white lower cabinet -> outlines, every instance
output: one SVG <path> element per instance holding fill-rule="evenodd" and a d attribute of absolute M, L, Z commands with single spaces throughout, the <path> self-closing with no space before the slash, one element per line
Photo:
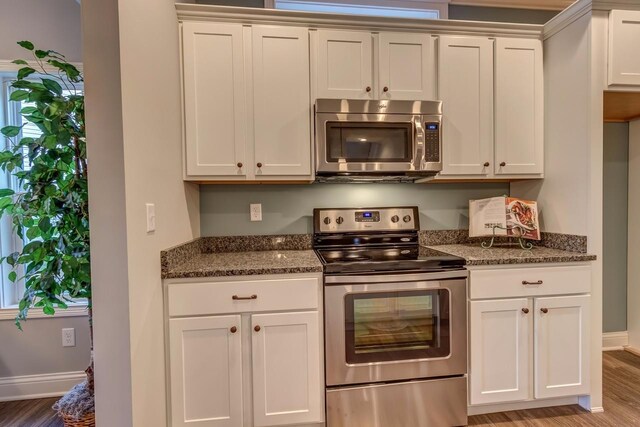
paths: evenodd
<path fill-rule="evenodd" d="M 172 426 L 223 427 L 242 426 L 242 357 L 240 326 L 241 319 L 239 315 L 193 318 L 179 318 L 169 320 L 170 358 L 170 366 Z"/>
<path fill-rule="evenodd" d="M 254 427 L 309 423 L 323 419 L 321 371 L 320 367 L 321 359 L 319 340 L 319 313 L 315 312 L 300 312 L 251 315 L 253 333 L 252 339 L 253 347 L 253 399 Z"/>
<path fill-rule="evenodd" d="M 590 294 L 564 295 L 572 292 L 579 293 L 590 287 L 584 283 L 584 273 L 589 271 L 589 266 L 582 265 L 573 267 L 538 267 L 471 270 L 470 274 L 469 331 L 469 405 L 499 404 L 511 402 L 584 395 L 590 394 L 589 328 Z M 512 284 L 507 295 L 501 300 L 495 289 L 507 289 L 507 284 Z M 568 278 L 582 283 L 569 284 L 562 282 Z M 484 295 L 491 295 L 490 299 L 482 299 Z M 512 283 L 523 283 L 519 288 Z M 572 269 L 576 270 L 575 274 L 569 274 Z"/>
<path fill-rule="evenodd" d="M 167 282 L 167 307 L 174 307 L 174 311 L 168 308 L 169 406 L 171 427 L 257 427 L 290 425 L 311 426 L 324 423 L 324 368 L 321 311 L 321 281 L 319 277 L 284 275 L 280 277 L 271 276 L 261 281 L 254 276 L 244 281 L 172 281 Z M 223 292 L 217 297 L 227 299 L 231 305 L 211 304 L 208 313 L 200 303 L 190 315 L 184 302 L 193 299 L 195 285 L 201 296 L 208 293 L 201 287 L 211 287 L 212 293 L 220 286 L 227 288 L 236 284 L 236 292 L 231 295 Z M 303 304 L 295 297 L 283 296 L 279 281 L 289 285 L 295 282 L 297 287 L 311 287 L 314 295 Z M 276 296 L 282 300 L 275 313 L 272 301 Z"/>

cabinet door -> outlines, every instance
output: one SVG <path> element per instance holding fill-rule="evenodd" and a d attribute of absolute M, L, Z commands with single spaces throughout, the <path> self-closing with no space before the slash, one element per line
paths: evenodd
<path fill-rule="evenodd" d="M 494 142 L 493 133 L 493 41 L 487 38 L 443 36 L 439 41 L 438 96 L 443 102 L 443 169 L 440 175 L 486 175 L 490 173 Z"/>
<path fill-rule="evenodd" d="M 259 180 L 261 176 L 298 176 L 311 174 L 311 138 L 310 129 L 311 115 L 309 69 L 309 51 L 308 28 L 288 27 L 252 26 L 253 57 L 253 107 L 254 123 L 255 177 Z"/>
<path fill-rule="evenodd" d="M 589 312 L 590 296 L 575 296 L 540 298 L 535 299 L 535 398 L 548 398 L 589 394 Z"/>
<path fill-rule="evenodd" d="M 543 108 L 543 71 L 542 42 L 538 40 L 497 38 L 496 42 L 495 99 L 495 155 L 494 170 L 496 174 L 541 174 L 543 170 L 544 125 Z"/>
<path fill-rule="evenodd" d="M 354 99 L 373 99 L 374 95 L 373 88 L 372 58 L 372 34 L 367 32 L 318 30 L 317 75 L 317 98 Z"/>
<path fill-rule="evenodd" d="M 518 299 L 476 301 L 470 302 L 470 372 L 469 376 L 470 388 L 470 404 L 486 404 L 531 399 L 531 357 L 532 305 L 530 299 L 522 298 Z"/>
<path fill-rule="evenodd" d="M 622 85 L 640 85 L 640 56 L 637 49 L 640 44 L 640 11 L 622 10 L 611 10 L 609 17 L 609 42 L 608 65 L 608 81 L 609 85 L 619 84 Z"/>
<path fill-rule="evenodd" d="M 172 319 L 169 321 L 170 337 L 171 417 L 173 427 L 184 426 L 213 427 L 242 427 L 242 368 L 240 323 L 241 319 L 239 315 Z"/>
<path fill-rule="evenodd" d="M 434 61 L 430 36 L 426 34 L 396 33 L 379 33 L 379 91 L 381 99 L 412 100 L 429 100 L 434 99 L 433 88 L 435 73 Z"/>
<path fill-rule="evenodd" d="M 245 128 L 247 119 L 244 95 L 245 91 L 245 80 L 243 62 L 243 47 L 242 24 L 230 24 L 194 22 L 184 22 L 182 26 L 183 62 L 186 175 L 234 176 L 242 179 L 246 173 L 246 167 L 236 166 L 245 162 Z"/>
<path fill-rule="evenodd" d="M 267 426 L 323 422 L 324 407 L 323 403 L 324 387 L 322 376 L 319 319 L 318 311 L 302 312 L 252 315 L 253 379 L 254 426 Z"/>

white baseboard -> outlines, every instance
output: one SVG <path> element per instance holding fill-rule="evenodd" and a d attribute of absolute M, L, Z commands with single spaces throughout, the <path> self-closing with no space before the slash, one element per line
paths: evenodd
<path fill-rule="evenodd" d="M 602 343 L 602 347 L 603 351 L 623 350 L 628 344 L 628 331 L 622 331 L 620 332 L 613 332 L 603 333 Z"/>
<path fill-rule="evenodd" d="M 49 397 L 62 396 L 75 385 L 81 382 L 86 378 L 86 374 L 82 371 L 76 372 L 69 372 L 49 374 L 18 376 L 0 378 L 0 401 L 8 401 L 33 399 Z"/>
<path fill-rule="evenodd" d="M 572 397 L 568 397 L 547 399 L 541 399 L 504 403 L 498 404 L 476 405 L 468 406 L 468 416 L 491 413 L 512 411 L 515 410 L 523 410 L 547 407 L 570 405 L 578 404 L 578 399 L 577 395 Z"/>

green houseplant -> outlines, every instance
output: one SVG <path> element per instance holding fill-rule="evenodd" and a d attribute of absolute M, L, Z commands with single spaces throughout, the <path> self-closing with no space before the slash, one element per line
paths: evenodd
<path fill-rule="evenodd" d="M 33 55 L 33 61 L 17 60 L 12 62 L 21 66 L 17 74 L 17 79 L 11 83 L 10 101 L 21 102 L 22 125 L 5 126 L 0 131 L 8 139 L 5 149 L 0 152 L 0 166 L 16 184 L 11 188 L 0 189 L 0 215 L 10 215 L 14 231 L 22 240 L 22 246 L 15 252 L 1 258 L 13 268 L 7 277 L 11 282 L 24 282 L 24 293 L 19 302 L 16 324 L 20 330 L 31 309 L 39 309 L 49 316 L 59 309 L 66 309 L 69 303 L 77 299 L 87 299 L 89 320 L 91 326 L 91 293 L 87 169 L 84 115 L 83 76 L 77 68 L 65 60 L 64 56 L 54 51 L 36 49 L 30 41 L 22 41 L 17 43 Z M 78 412 L 73 400 L 82 395 L 82 410 L 93 411 L 93 364 L 92 359 L 87 372 L 87 381 L 71 397 L 65 396 L 56 406 L 60 413 L 73 412 L 74 418 L 79 419 L 86 415 Z M 22 137 L 22 129 L 27 122 L 35 125 L 41 134 L 37 137 Z"/>

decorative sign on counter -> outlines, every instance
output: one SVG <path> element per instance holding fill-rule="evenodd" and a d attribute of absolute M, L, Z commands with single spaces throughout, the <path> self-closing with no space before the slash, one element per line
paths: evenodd
<path fill-rule="evenodd" d="M 469 233 L 470 237 L 499 236 L 511 237 L 534 240 L 540 240 L 540 231 L 538 215 L 537 202 L 508 197 L 505 196 L 469 201 L 470 227 Z"/>

